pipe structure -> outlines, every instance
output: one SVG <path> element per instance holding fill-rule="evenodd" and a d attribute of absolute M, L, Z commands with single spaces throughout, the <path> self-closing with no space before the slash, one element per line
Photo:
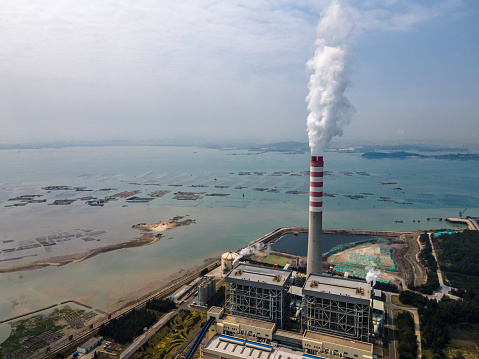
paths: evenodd
<path fill-rule="evenodd" d="M 309 210 L 309 225 L 308 242 L 307 265 L 307 275 L 312 273 L 317 274 L 322 274 L 322 214 L 323 192 L 323 174 L 324 162 L 322 156 L 311 156 L 310 175 L 310 187 Z"/>

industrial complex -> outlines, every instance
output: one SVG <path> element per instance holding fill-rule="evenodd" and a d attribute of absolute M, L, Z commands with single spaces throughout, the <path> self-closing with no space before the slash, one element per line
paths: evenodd
<path fill-rule="evenodd" d="M 225 307 L 212 307 L 208 312 L 209 328 L 207 342 L 201 350 L 201 357 L 208 359 L 303 359 L 334 358 L 369 359 L 374 357 L 374 343 L 381 333 L 384 315 L 384 303 L 380 300 L 381 292 L 375 291 L 372 284 L 365 281 L 334 276 L 322 273 L 322 226 L 323 158 L 319 156 L 313 156 L 311 160 L 310 182 L 309 225 L 307 268 L 306 278 L 288 268 L 266 267 L 238 262 L 237 254 L 232 252 L 225 253 L 222 257 L 222 270 L 227 273 L 225 277 Z"/>
<path fill-rule="evenodd" d="M 373 358 L 373 344 L 381 329 L 384 311 L 382 303 L 375 295 L 379 295 L 370 284 L 360 280 L 340 278 L 325 274 L 310 274 L 302 287 L 294 286 L 293 270 L 258 266 L 241 263 L 226 275 L 226 305 L 222 307 L 212 307 L 208 312 L 208 319 L 214 318 L 208 333 L 208 340 L 201 352 L 204 358 L 223 358 L 232 359 L 257 358 L 268 359 L 295 358 L 308 359 L 341 357 L 348 358 Z"/>

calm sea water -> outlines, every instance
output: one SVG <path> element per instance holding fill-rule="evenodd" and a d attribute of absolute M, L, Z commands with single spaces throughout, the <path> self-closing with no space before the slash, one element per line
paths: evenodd
<path fill-rule="evenodd" d="M 301 233 L 297 234 L 287 234 L 277 241 L 270 248 L 275 251 L 293 254 L 293 255 L 306 256 L 308 247 L 308 233 Z M 375 237 L 364 235 L 329 234 L 323 234 L 322 239 L 322 247 L 323 253 L 329 251 L 333 248 L 339 245 L 354 242 L 366 240 L 380 237 Z"/>
<path fill-rule="evenodd" d="M 80 147 L 76 148 L 29 150 L 1 150 L 0 158 L 0 268 L 8 267 L 129 240 L 140 234 L 130 226 L 142 222 L 153 223 L 180 215 L 189 215 L 197 224 L 165 232 L 165 237 L 154 245 L 106 253 L 83 262 L 25 272 L 0 275 L 0 320 L 70 299 L 77 299 L 103 310 L 113 303 L 128 299 L 130 292 L 145 293 L 156 288 L 162 279 L 228 250 L 235 250 L 277 228 L 285 226 L 308 226 L 308 194 L 287 194 L 286 191 L 309 191 L 309 179 L 300 172 L 309 170 L 309 154 L 293 155 L 273 153 L 253 154 L 243 151 L 227 151 L 189 147 Z M 451 224 L 428 218 L 457 216 L 458 211 L 468 208 L 466 214 L 479 216 L 477 186 L 479 182 L 479 166 L 472 162 L 418 159 L 398 160 L 364 160 L 358 154 L 326 153 L 325 169 L 334 173 L 325 177 L 324 191 L 337 196 L 324 198 L 324 227 L 337 228 L 383 230 L 411 230 L 437 228 L 454 228 Z M 99 197 L 138 189 L 141 197 L 157 190 L 173 191 L 147 204 L 129 204 L 123 199 L 98 207 L 91 207 L 79 199 L 67 207 L 47 205 L 57 199 L 74 199 L 89 195 Z M 48 201 L 20 207 L 3 207 L 15 202 L 8 199 L 27 194 L 39 194 Z M 179 201 L 172 198 L 177 191 L 205 192 L 198 201 Z M 80 186 L 93 190 L 89 192 L 65 190 L 47 192 L 41 188 L 49 185 Z M 36 246 L 41 237 L 61 238 L 51 246 Z M 86 232 L 98 233 L 87 241 L 70 235 Z M 381 197 L 388 197 L 397 202 L 408 202 L 414 204 L 402 204 L 380 201 Z M 0 326 L 0 340 L 9 334 L 5 326 Z M 227 197 L 205 196 L 212 193 L 228 193 Z M 398 182 L 398 185 L 377 185 L 382 181 Z M 280 193 L 254 190 L 255 188 L 275 189 Z M 362 195 L 361 199 L 349 199 L 347 195 Z"/>

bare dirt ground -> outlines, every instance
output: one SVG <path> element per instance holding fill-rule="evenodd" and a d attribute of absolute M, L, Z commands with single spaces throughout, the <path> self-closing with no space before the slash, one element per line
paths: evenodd
<path fill-rule="evenodd" d="M 417 255 L 420 251 L 420 247 L 417 239 L 421 232 L 415 232 L 413 233 L 403 233 L 400 237 L 402 244 L 393 249 L 393 259 L 396 263 L 404 281 L 406 285 L 413 284 L 416 286 L 426 283 L 426 269 L 417 259 Z"/>

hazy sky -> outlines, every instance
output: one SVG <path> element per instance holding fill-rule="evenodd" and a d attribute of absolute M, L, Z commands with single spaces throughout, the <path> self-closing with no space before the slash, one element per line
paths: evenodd
<path fill-rule="evenodd" d="M 289 140 L 307 141 L 306 127 L 308 82 L 310 74 L 305 63 L 314 55 L 317 24 L 321 13 L 331 2 L 326 1 L 132 0 L 0 0 L 0 144 L 35 141 L 194 138 L 245 138 L 264 141 Z M 475 0 L 353 0 L 343 1 L 355 22 L 353 37 L 353 66 L 350 85 L 345 92 L 356 111 L 349 127 L 345 128 L 343 139 L 394 140 L 420 138 L 478 142 L 479 126 L 479 2 Z"/>

